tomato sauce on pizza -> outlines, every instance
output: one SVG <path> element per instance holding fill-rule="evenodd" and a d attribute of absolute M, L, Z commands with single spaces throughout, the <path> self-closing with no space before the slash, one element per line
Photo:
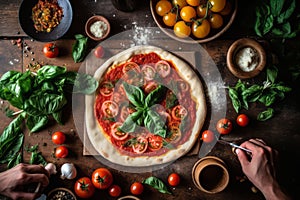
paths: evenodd
<path fill-rule="evenodd" d="M 196 103 L 190 93 L 191 89 L 189 84 L 181 77 L 175 65 L 169 60 L 165 60 L 155 53 L 149 53 L 135 55 L 122 64 L 110 66 L 106 72 L 101 78 L 95 101 L 94 113 L 99 125 L 110 142 L 123 154 L 133 156 L 152 156 L 161 155 L 170 150 L 175 148 L 189 140 L 196 117 Z"/>

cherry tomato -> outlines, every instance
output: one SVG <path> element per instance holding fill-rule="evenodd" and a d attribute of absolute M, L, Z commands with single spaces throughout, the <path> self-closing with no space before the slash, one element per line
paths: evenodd
<path fill-rule="evenodd" d="M 111 185 L 113 186 L 109 187 L 108 191 L 110 196 L 113 197 L 119 197 L 120 196 L 122 191 L 120 186 L 116 185 Z"/>
<path fill-rule="evenodd" d="M 172 8 L 172 4 L 168 1 L 160 0 L 162 1 L 157 2 L 156 7 L 156 13 L 161 16 L 163 16 L 169 12 L 170 12 Z"/>
<path fill-rule="evenodd" d="M 121 122 L 117 122 L 113 124 L 111 128 L 111 134 L 114 139 L 121 141 L 126 139 L 129 135 L 128 133 L 125 133 L 118 130 L 118 129 L 122 124 Z"/>
<path fill-rule="evenodd" d="M 168 142 L 169 141 L 172 143 L 176 143 L 180 141 L 182 135 L 181 131 L 179 127 L 179 123 L 177 122 L 174 122 L 170 123 L 170 134 L 168 138 Z"/>
<path fill-rule="evenodd" d="M 155 135 L 150 136 L 152 137 L 148 137 L 148 148 L 152 151 L 156 151 L 162 148 L 163 146 L 163 141 L 162 137 Z"/>
<path fill-rule="evenodd" d="M 143 193 L 144 187 L 142 183 L 138 182 L 135 182 L 131 185 L 130 190 L 133 195 L 139 195 Z"/>
<path fill-rule="evenodd" d="M 198 6 L 200 4 L 200 0 L 186 0 L 187 4 L 189 4 L 191 6 Z"/>
<path fill-rule="evenodd" d="M 142 154 L 143 153 L 147 150 L 148 146 L 148 140 L 145 138 L 141 136 L 140 135 L 137 139 L 137 142 L 135 144 L 134 143 L 132 147 L 134 152 L 138 154 Z"/>
<path fill-rule="evenodd" d="M 68 156 L 68 148 L 64 146 L 60 146 L 56 148 L 55 152 L 55 156 L 58 158 L 64 158 Z"/>
<path fill-rule="evenodd" d="M 174 26 L 173 30 L 174 30 L 175 35 L 179 37 L 180 38 L 184 38 L 188 37 L 191 33 L 191 29 L 190 26 L 189 26 L 183 21 L 178 21 Z"/>
<path fill-rule="evenodd" d="M 113 102 L 115 101 L 108 100 L 106 101 L 104 101 L 101 107 L 101 109 L 103 113 L 106 117 L 112 118 L 117 116 L 119 111 L 119 107 L 118 107 L 117 103 Z"/>
<path fill-rule="evenodd" d="M 80 178 L 75 182 L 74 189 L 75 192 L 78 197 L 83 198 L 85 199 L 90 198 L 94 195 L 95 189 L 94 185 L 92 183 L 91 179 L 87 177 L 83 177 L 81 178 Z"/>
<path fill-rule="evenodd" d="M 218 12 L 222 15 L 226 15 L 230 14 L 231 10 L 232 10 L 232 6 L 230 2 L 228 1 L 227 1 L 225 6 L 223 10 L 220 12 Z"/>
<path fill-rule="evenodd" d="M 183 7 L 180 11 L 180 17 L 186 22 L 191 22 L 192 20 L 192 19 L 196 18 L 196 11 L 193 7 L 189 6 L 187 6 Z"/>
<path fill-rule="evenodd" d="M 237 118 L 236 121 L 238 125 L 244 127 L 248 125 L 249 121 L 249 120 L 248 116 L 244 114 L 240 114 Z"/>
<path fill-rule="evenodd" d="M 173 5 L 176 5 L 180 8 L 178 9 L 182 9 L 185 5 L 186 7 L 187 3 L 186 0 L 173 0 L 172 3 L 173 1 Z"/>
<path fill-rule="evenodd" d="M 156 82 L 152 81 L 149 82 L 148 81 L 144 87 L 144 91 L 148 94 L 152 91 L 156 89 L 158 86 L 158 84 Z"/>
<path fill-rule="evenodd" d="M 59 52 L 59 48 L 53 43 L 46 43 L 43 48 L 43 52 L 46 57 L 50 58 L 54 58 L 58 56 Z"/>
<path fill-rule="evenodd" d="M 199 25 L 198 23 L 200 22 L 193 22 L 192 27 L 192 33 L 195 37 L 199 38 L 203 38 L 207 36 L 209 34 L 210 30 L 210 26 L 209 22 L 205 19 L 203 21 L 202 19 L 202 23 L 201 21 Z"/>
<path fill-rule="evenodd" d="M 180 176 L 176 173 L 171 173 L 168 177 L 168 181 L 169 185 L 174 187 L 178 185 L 179 185 L 180 181 Z"/>
<path fill-rule="evenodd" d="M 209 130 L 205 130 L 204 132 L 203 130 L 202 137 L 203 142 L 208 143 L 210 143 L 215 140 L 215 136 L 213 132 Z"/>
<path fill-rule="evenodd" d="M 189 90 L 189 86 L 188 83 L 187 83 L 183 80 L 177 80 L 176 82 L 179 90 L 182 92 L 187 92 Z"/>
<path fill-rule="evenodd" d="M 208 0 L 212 6 L 210 9 L 211 9 L 211 11 L 215 12 L 219 12 L 223 10 L 225 6 L 226 2 L 226 0 Z"/>
<path fill-rule="evenodd" d="M 185 117 L 187 116 L 188 112 L 185 107 L 181 106 L 182 105 L 178 105 L 176 106 L 172 109 L 172 113 L 171 114 L 173 119 L 180 121 L 181 120 Z"/>
<path fill-rule="evenodd" d="M 148 65 L 144 65 L 142 68 L 142 72 L 144 77 L 144 79 L 149 81 L 154 79 L 156 72 L 156 71 L 152 66 Z"/>
<path fill-rule="evenodd" d="M 231 132 L 233 127 L 232 123 L 229 119 L 223 118 L 224 119 L 220 119 L 217 123 L 217 127 L 216 125 L 217 131 L 221 134 L 227 134 Z"/>
<path fill-rule="evenodd" d="M 203 18 L 206 14 L 207 6 L 205 5 L 199 5 L 196 9 L 197 15 L 198 17 Z M 208 12 L 208 16 L 209 16 L 211 12 L 209 9 Z"/>
<path fill-rule="evenodd" d="M 176 23 L 177 15 L 174 13 L 170 12 L 168 13 L 163 16 L 163 20 L 164 24 L 171 27 L 175 25 Z"/>
<path fill-rule="evenodd" d="M 96 49 L 94 51 L 94 53 L 95 57 L 100 58 L 102 58 L 104 55 L 104 48 L 101 46 L 100 46 L 96 47 Z"/>
<path fill-rule="evenodd" d="M 60 145 L 64 143 L 66 138 L 65 134 L 62 132 L 58 131 L 52 134 L 52 140 L 54 144 L 56 144 Z"/>
<path fill-rule="evenodd" d="M 102 189 L 106 189 L 110 187 L 112 185 L 113 181 L 113 177 L 110 171 L 106 168 L 97 168 L 92 174 L 92 182 L 95 187 L 95 188 Z"/>
<path fill-rule="evenodd" d="M 101 83 L 100 87 L 99 91 L 100 89 L 100 94 L 106 97 L 110 96 L 113 92 L 114 90 L 114 84 L 113 86 L 112 82 L 108 81 L 103 81 L 105 82 Z"/>
<path fill-rule="evenodd" d="M 125 74 L 132 71 L 132 72 L 136 72 L 139 73 L 140 71 L 140 67 L 137 63 L 133 62 L 128 62 L 124 64 L 122 70 L 123 73 Z"/>
<path fill-rule="evenodd" d="M 170 74 L 171 70 L 170 64 L 166 61 L 163 60 L 159 61 L 155 64 L 155 68 L 158 74 L 160 74 L 160 76 L 164 78 Z"/>
<path fill-rule="evenodd" d="M 220 14 L 212 13 L 214 14 L 210 15 L 209 19 L 208 17 L 211 27 L 211 28 L 216 29 L 220 28 L 223 24 L 223 19 L 221 15 Z"/>

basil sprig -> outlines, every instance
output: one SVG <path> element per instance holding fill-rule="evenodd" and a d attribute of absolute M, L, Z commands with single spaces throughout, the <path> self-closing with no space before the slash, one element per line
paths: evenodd
<path fill-rule="evenodd" d="M 277 77 L 278 73 L 278 69 L 274 66 L 267 69 L 267 79 L 262 85 L 254 84 L 249 87 L 244 83 L 240 79 L 234 87 L 229 87 L 229 97 L 231 98 L 232 104 L 237 114 L 242 108 L 247 109 L 250 102 L 259 102 L 263 104 L 267 107 L 273 105 L 276 101 L 284 99 L 286 93 L 291 91 L 290 87 L 285 86 L 283 82 L 276 82 Z M 257 120 L 264 121 L 271 118 L 275 113 L 269 109 L 266 111 L 264 111 L 258 115 Z"/>
<path fill-rule="evenodd" d="M 138 87 L 124 82 L 123 85 L 128 99 L 134 107 L 136 111 L 128 116 L 125 121 L 119 129 L 124 132 L 134 132 L 138 124 L 140 126 L 145 126 L 150 132 L 165 138 L 167 133 L 167 128 L 165 124 L 165 120 L 155 111 L 155 107 L 157 103 L 159 103 L 163 100 L 167 90 L 165 86 L 160 85 L 154 90 L 146 96 L 142 90 Z"/>
<path fill-rule="evenodd" d="M 160 192 L 166 194 L 172 194 L 168 189 L 166 185 L 165 185 L 163 181 L 162 182 L 159 178 L 152 176 L 150 177 L 149 177 L 142 182 L 143 184 L 147 184 L 147 185 L 151 186 L 156 189 Z"/>

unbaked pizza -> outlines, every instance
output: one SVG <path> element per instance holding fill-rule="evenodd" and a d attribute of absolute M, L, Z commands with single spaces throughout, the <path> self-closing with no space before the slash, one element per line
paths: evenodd
<path fill-rule="evenodd" d="M 94 96 L 88 96 L 86 100 L 86 115 L 87 133 L 92 144 L 99 154 L 113 163 L 125 166 L 144 166 L 164 164 L 175 160 L 187 153 L 193 146 L 197 140 L 206 116 L 206 108 L 205 97 L 202 85 L 199 78 L 189 64 L 173 54 L 160 48 L 149 46 L 137 46 L 124 51 L 114 56 L 105 62 L 96 72 L 94 76 L 99 82 L 99 87 Z"/>

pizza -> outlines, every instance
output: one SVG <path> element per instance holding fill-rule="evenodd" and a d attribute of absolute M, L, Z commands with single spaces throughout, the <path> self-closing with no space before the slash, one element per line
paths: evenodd
<path fill-rule="evenodd" d="M 187 153 L 193 146 L 197 140 L 206 116 L 206 109 L 205 96 L 201 81 L 191 66 L 175 55 L 158 47 L 150 46 L 137 46 L 126 50 L 112 57 L 96 70 L 94 76 L 99 82 L 99 86 L 94 96 L 86 96 L 86 126 L 88 136 L 93 146 L 101 156 L 113 163 L 125 166 L 137 166 L 137 167 L 158 165 L 170 162 L 175 160 Z"/>

